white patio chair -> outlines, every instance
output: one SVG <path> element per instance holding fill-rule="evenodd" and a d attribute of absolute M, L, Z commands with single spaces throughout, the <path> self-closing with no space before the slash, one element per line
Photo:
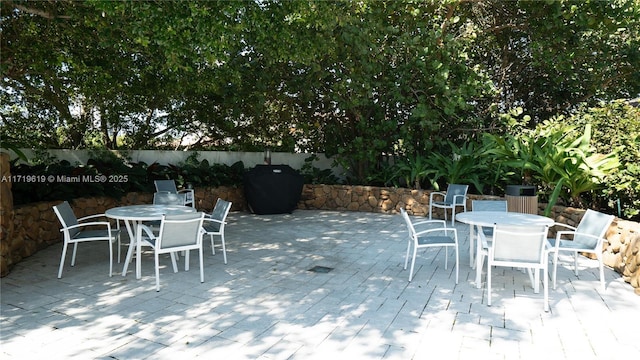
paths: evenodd
<path fill-rule="evenodd" d="M 585 213 L 577 227 L 573 227 L 569 225 L 555 222 L 554 226 L 570 229 L 556 232 L 556 238 L 548 239 L 549 252 L 554 252 L 553 263 L 553 287 L 556 288 L 556 284 L 558 257 L 560 251 L 574 253 L 574 267 L 575 275 L 578 276 L 578 253 L 582 252 L 595 254 L 599 265 L 600 287 L 603 292 L 605 288 L 602 251 L 606 233 L 614 219 L 614 215 L 608 215 L 589 209 Z"/>
<path fill-rule="evenodd" d="M 200 276 L 200 283 L 204 282 L 202 236 L 203 238 L 202 225 L 205 214 L 201 212 L 191 214 L 163 216 L 158 235 L 154 234 L 151 228 L 143 224 L 138 224 L 137 237 L 136 241 L 142 246 L 146 246 L 151 247 L 154 251 L 154 256 L 156 283 L 156 291 L 160 291 L 159 269 L 160 271 L 159 255 L 167 253 L 170 254 L 174 273 L 178 271 L 176 259 L 177 252 L 185 251 L 185 271 L 189 271 L 189 250 L 199 250 Z"/>
<path fill-rule="evenodd" d="M 449 184 L 446 192 L 430 192 L 429 209 L 429 219 L 432 219 L 432 211 L 434 207 L 444 209 L 445 222 L 447 219 L 447 209 L 451 209 L 452 215 L 452 226 L 455 222 L 455 213 L 457 207 L 463 207 L 463 211 L 466 211 L 466 205 L 468 186 L 469 185 Z M 442 200 L 437 200 L 438 198 L 442 198 Z"/>
<path fill-rule="evenodd" d="M 233 203 L 218 198 L 211 214 L 205 214 L 203 225 L 203 228 L 206 234 L 210 236 L 211 242 L 212 254 L 215 255 L 214 236 L 220 236 L 221 240 L 224 263 L 227 264 L 226 248 L 224 235 L 227 216 Z"/>
<path fill-rule="evenodd" d="M 86 222 L 86 220 L 96 218 L 105 217 L 105 214 L 97 214 L 84 217 L 78 219 L 67 201 L 52 207 L 57 216 L 62 226 L 60 230 L 64 234 L 63 247 L 58 274 L 58 278 L 61 278 L 68 245 L 74 244 L 71 262 L 71 266 L 75 266 L 75 262 L 78 243 L 82 242 L 99 241 L 107 241 L 109 248 L 109 259 L 110 263 L 109 270 L 109 276 L 112 276 L 113 266 L 113 250 L 112 243 L 117 242 L 118 250 L 118 256 L 119 258 L 120 238 L 120 229 L 112 229 L 110 221 L 98 221 Z"/>
<path fill-rule="evenodd" d="M 176 184 L 174 180 L 155 180 L 154 182 L 157 193 L 169 193 L 178 194 L 182 199 L 182 205 L 195 207 L 194 194 L 194 189 L 184 189 L 178 190 Z"/>
<path fill-rule="evenodd" d="M 488 248 L 487 263 L 487 305 L 491 307 L 492 291 L 492 268 L 495 266 L 506 267 L 523 268 L 528 269 L 530 278 L 535 292 L 539 293 L 540 269 L 543 273 L 544 310 L 549 311 L 548 298 L 548 254 L 546 244 L 548 233 L 548 226 L 533 225 L 522 226 L 508 225 L 496 225 L 493 229 L 493 239 L 491 243 L 488 243 L 486 237 L 482 235 L 483 247 Z"/>
<path fill-rule="evenodd" d="M 496 211 L 507 212 L 507 200 L 472 200 L 472 206 L 471 211 Z M 476 252 L 474 241 L 475 240 L 472 236 L 469 240 L 470 248 L 470 265 L 472 268 L 476 266 L 474 257 L 474 253 Z M 481 229 L 488 238 L 491 238 L 493 229 L 492 227 L 481 227 Z"/>
<path fill-rule="evenodd" d="M 447 228 L 445 220 L 426 220 L 413 223 L 408 214 L 403 207 L 400 210 L 409 232 L 408 244 L 404 268 L 406 271 L 410 254 L 410 250 L 413 244 L 413 253 L 409 277 L 409 281 L 412 281 L 414 267 L 418 248 L 445 247 L 445 269 L 448 269 L 448 248 L 453 247 L 455 251 L 456 265 L 456 284 L 458 283 L 459 273 L 459 266 L 458 243 L 457 232 L 455 228 Z M 416 227 L 422 229 L 417 232 Z M 450 232 L 454 236 L 449 236 Z"/>

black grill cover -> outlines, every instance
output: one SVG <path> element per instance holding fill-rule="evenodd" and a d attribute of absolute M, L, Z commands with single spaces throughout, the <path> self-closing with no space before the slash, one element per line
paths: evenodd
<path fill-rule="evenodd" d="M 304 177 L 288 165 L 258 165 L 244 174 L 244 187 L 245 195 L 251 211 L 256 214 L 268 214 L 291 213 L 296 208 L 301 196 L 304 183 Z"/>

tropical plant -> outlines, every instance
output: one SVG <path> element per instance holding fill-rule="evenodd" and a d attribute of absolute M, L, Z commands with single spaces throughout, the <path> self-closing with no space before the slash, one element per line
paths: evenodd
<path fill-rule="evenodd" d="M 448 148 L 441 152 L 436 152 L 432 153 L 428 160 L 429 167 L 435 171 L 432 182 L 433 188 L 440 189 L 440 183 L 449 184 L 474 184 L 478 193 L 483 193 L 484 189 L 484 182 L 480 179 L 485 177 L 486 171 L 486 160 L 482 155 L 483 151 L 480 145 L 474 142 L 466 142 L 461 147 L 450 141 L 447 141 Z"/>
<path fill-rule="evenodd" d="M 422 189 L 422 184 L 428 177 L 436 174 L 437 170 L 434 169 L 428 160 L 428 157 L 416 153 L 415 155 L 406 157 L 404 160 L 399 162 L 396 166 L 396 175 L 404 179 L 406 185 L 411 186 L 415 189 Z M 434 183 L 433 179 L 430 179 L 430 183 Z"/>
<path fill-rule="evenodd" d="M 584 208 L 583 194 L 601 188 L 606 177 L 618 170 L 620 164 L 616 153 L 603 154 L 597 153 L 591 142 L 591 125 L 587 124 L 584 128 L 583 133 L 576 138 L 575 133 L 576 128 L 572 126 L 561 125 L 555 130 L 546 129 L 546 131 L 541 131 L 541 136 L 551 135 L 547 138 L 553 141 L 556 137 L 555 146 L 551 147 L 554 151 L 548 151 L 546 155 L 547 163 L 543 168 L 544 176 L 540 176 L 541 180 L 550 185 L 566 187 L 565 197 L 570 198 L 569 204 L 576 207 Z"/>
<path fill-rule="evenodd" d="M 563 123 L 563 118 L 559 117 L 550 121 L 546 121 L 539 125 L 533 130 L 525 132 L 518 137 L 508 135 L 504 137 L 487 134 L 488 143 L 493 143 L 492 148 L 487 152 L 496 156 L 498 162 L 514 169 L 521 174 L 525 184 L 535 184 L 549 196 L 548 205 L 545 211 L 547 215 L 559 198 L 563 198 L 571 205 L 580 207 L 584 206 L 582 195 L 587 192 L 593 191 L 601 187 L 605 177 L 616 171 L 620 165 L 615 153 L 599 154 L 591 144 L 591 126 L 587 124 L 581 134 L 576 126 L 567 125 Z"/>
<path fill-rule="evenodd" d="M 2 136 L 0 136 L 0 149 L 5 149 L 11 151 L 13 151 L 18 157 L 20 159 L 24 161 L 28 161 L 27 157 L 26 156 L 20 149 L 18 145 L 11 141 L 3 140 Z"/>
<path fill-rule="evenodd" d="M 593 196 L 592 201 L 602 208 L 610 207 L 620 216 L 631 218 L 640 215 L 640 108 L 633 106 L 627 101 L 622 100 L 606 103 L 602 103 L 594 107 L 583 106 L 577 113 L 565 120 L 566 123 L 581 127 L 591 123 L 592 128 L 591 143 L 598 153 L 608 153 L 615 152 L 623 166 L 617 171 L 610 174 L 603 183 L 603 188 Z"/>

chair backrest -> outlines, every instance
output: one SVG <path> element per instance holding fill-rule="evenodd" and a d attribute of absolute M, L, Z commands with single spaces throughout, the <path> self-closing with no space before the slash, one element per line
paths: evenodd
<path fill-rule="evenodd" d="M 210 215 L 211 218 L 216 220 L 225 221 L 226 218 L 229 212 L 232 205 L 232 203 L 228 201 L 218 198 L 214 207 Z"/>
<path fill-rule="evenodd" d="M 541 264 L 546 261 L 545 254 L 546 241 L 549 227 L 545 225 L 494 225 L 493 229 L 492 260 L 505 263 L 522 264 Z"/>
<path fill-rule="evenodd" d="M 153 198 L 153 204 L 166 205 L 184 205 L 184 197 L 179 194 L 171 192 L 155 192 Z"/>
<path fill-rule="evenodd" d="M 72 209 L 67 201 L 60 204 L 53 207 L 54 211 L 56 214 L 62 226 L 63 227 L 67 227 L 77 225 L 78 221 L 76 216 Z M 72 238 L 78 233 L 80 232 L 80 228 L 75 228 L 73 229 L 69 229 L 69 236 Z"/>
<path fill-rule="evenodd" d="M 581 220 L 576 229 L 576 233 L 573 240 L 574 242 L 582 244 L 585 248 L 595 248 L 606 233 L 614 219 L 614 215 L 609 215 L 588 209 Z M 596 237 L 596 238 L 589 236 L 581 236 L 581 234 L 588 234 Z"/>
<path fill-rule="evenodd" d="M 447 204 L 453 204 L 455 199 L 456 204 L 462 205 L 464 203 L 465 199 L 462 197 L 453 198 L 457 195 L 461 195 L 466 196 L 468 189 L 468 185 L 454 184 L 449 184 L 445 196 L 444 202 Z"/>
<path fill-rule="evenodd" d="M 502 211 L 507 212 L 507 201 L 503 200 L 472 200 L 472 211 Z"/>
<path fill-rule="evenodd" d="M 183 214 L 177 215 L 163 216 L 157 241 L 156 248 L 161 250 L 185 246 L 194 246 L 199 244 L 201 240 L 201 229 L 205 213 L 199 212 L 197 213 Z"/>
<path fill-rule="evenodd" d="M 176 193 L 178 192 L 176 184 L 174 180 L 155 180 L 154 183 L 156 188 L 156 192 L 165 192 Z"/>

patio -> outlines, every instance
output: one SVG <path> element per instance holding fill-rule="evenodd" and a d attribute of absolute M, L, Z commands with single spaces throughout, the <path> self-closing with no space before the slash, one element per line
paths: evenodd
<path fill-rule="evenodd" d="M 640 319 L 640 298 L 612 269 L 605 269 L 607 291 L 598 294 L 597 266 L 582 267 L 576 279 L 566 256 L 558 268 L 558 289 L 550 289 L 550 313 L 543 312 L 542 293 L 534 294 L 525 273 L 500 269 L 494 275 L 493 306 L 487 307 L 485 288 L 475 289 L 475 271 L 469 267 L 468 225 L 457 223 L 460 251 L 460 283 L 455 286 L 453 252 L 449 252 L 449 270 L 444 269 L 444 251 L 434 249 L 419 253 L 413 282 L 408 283 L 408 271 L 403 270 L 407 231 L 400 216 L 374 213 L 297 210 L 292 214 L 258 216 L 242 212 L 230 213 L 226 236 L 229 264 L 224 266 L 221 253 L 212 256 L 209 243 L 205 242 L 205 283 L 199 283 L 197 256 L 191 256 L 191 271 L 173 274 L 167 257 L 160 275 L 161 291 L 156 293 L 152 253 L 143 254 L 142 279 L 137 280 L 131 269 L 125 278 L 119 275 L 122 264 L 114 265 L 114 277 L 108 277 L 108 251 L 104 243 L 80 244 L 75 267 L 66 266 L 61 280 L 56 278 L 61 245 L 50 247 L 19 263 L 1 282 L 1 358 L 157 359 L 191 358 L 258 359 L 425 359 L 434 356 L 450 359 L 592 359 L 639 358 L 640 352 L 637 330 Z M 330 268 L 328 272 L 309 270 L 317 266 Z M 582 257 L 580 265 L 592 261 Z"/>

